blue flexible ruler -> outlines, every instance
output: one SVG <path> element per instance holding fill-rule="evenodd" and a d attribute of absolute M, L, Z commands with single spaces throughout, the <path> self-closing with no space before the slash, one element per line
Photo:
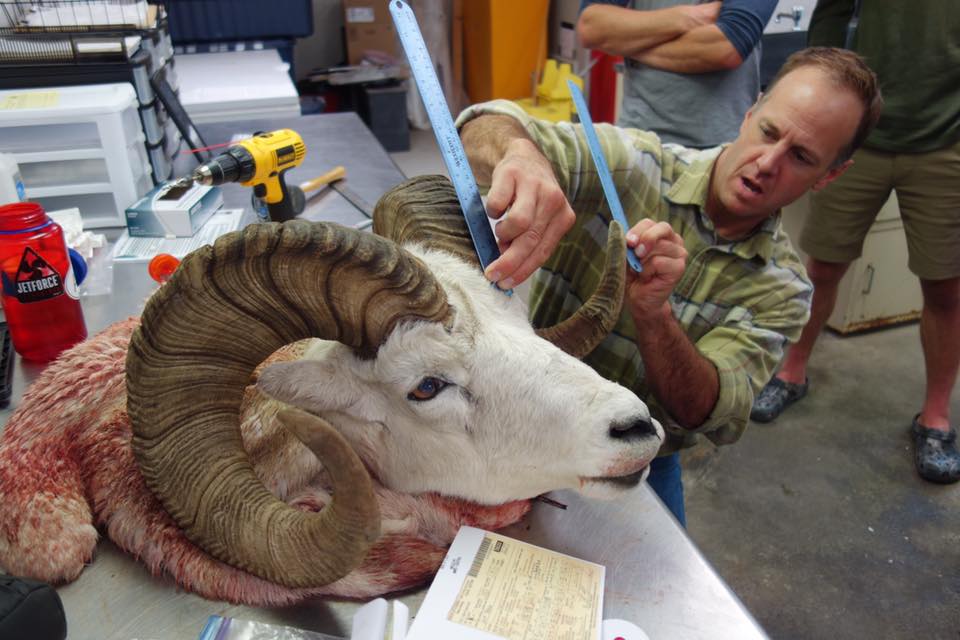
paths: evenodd
<path fill-rule="evenodd" d="M 627 221 L 607 164 L 599 143 L 590 114 L 582 93 L 578 86 L 569 79 L 567 83 L 574 101 L 602 186 L 609 207 L 614 219 L 620 223 L 625 233 L 631 228 Z M 638 273 L 642 271 L 642 264 L 634 251 L 628 248 L 627 253 L 627 260 L 633 270 Z"/>
<path fill-rule="evenodd" d="M 500 253 L 473 174 L 429 55 L 413 10 L 402 0 L 391 0 L 389 4 L 391 14 L 437 140 L 440 150 L 454 186 L 478 257 L 483 269 L 499 257 Z"/>

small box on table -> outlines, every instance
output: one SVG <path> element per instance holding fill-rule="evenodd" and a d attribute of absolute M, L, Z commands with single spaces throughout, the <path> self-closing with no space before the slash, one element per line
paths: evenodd
<path fill-rule="evenodd" d="M 165 183 L 153 189 L 145 196 L 126 209 L 126 220 L 128 232 L 132 236 L 172 237 L 191 237 L 223 203 L 221 190 L 217 187 L 198 185 L 179 187 L 171 183 Z"/>

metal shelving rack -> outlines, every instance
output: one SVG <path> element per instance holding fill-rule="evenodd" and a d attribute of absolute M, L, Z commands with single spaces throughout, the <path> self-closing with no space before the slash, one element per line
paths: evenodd
<path fill-rule="evenodd" d="M 149 4 L 143 0 L 0 0 L 0 65 L 42 62 L 53 64 L 128 59 L 136 50 L 142 38 L 151 38 L 159 28 L 166 28 L 166 16 L 162 6 Z"/>
<path fill-rule="evenodd" d="M 0 0 L 0 89 L 10 89 L 126 82 L 133 85 L 139 104 L 139 112 L 145 135 L 145 144 L 156 185 L 172 176 L 173 159 L 184 147 L 181 135 L 153 90 L 153 84 L 161 80 L 171 87 L 175 97 L 178 88 L 167 14 L 163 5 L 140 0 Z"/>

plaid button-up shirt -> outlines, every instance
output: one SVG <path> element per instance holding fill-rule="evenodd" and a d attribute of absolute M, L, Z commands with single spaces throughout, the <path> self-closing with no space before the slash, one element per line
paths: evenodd
<path fill-rule="evenodd" d="M 683 239 L 689 257 L 685 271 L 670 298 L 674 317 L 701 354 L 715 365 L 719 375 L 719 395 L 710 417 L 693 430 L 679 426 L 656 401 L 646 384 L 644 365 L 636 343 L 636 327 L 625 309 L 613 331 L 584 361 L 605 377 L 631 389 L 650 406 L 653 416 L 663 424 L 668 436 L 660 455 L 694 444 L 699 432 L 718 445 L 735 442 L 745 430 L 754 396 L 770 379 L 787 343 L 796 341 L 809 315 L 812 287 L 802 265 L 780 224 L 779 213 L 770 217 L 748 237 L 734 242 L 719 237 L 710 218 L 704 212 L 712 168 L 723 147 L 699 151 L 662 143 L 653 133 L 601 124 L 595 127 L 630 226 L 645 218 L 668 222 Z M 521 122 L 554 167 L 554 171 L 577 216 L 575 224 L 533 280 L 530 304 L 531 321 L 539 327 L 552 325 L 570 316 L 594 290 L 601 279 L 610 212 L 581 127 L 570 123 L 552 123 L 534 119 L 510 101 L 495 101 L 469 107 L 457 120 L 458 126 L 481 114 L 510 115 Z"/>

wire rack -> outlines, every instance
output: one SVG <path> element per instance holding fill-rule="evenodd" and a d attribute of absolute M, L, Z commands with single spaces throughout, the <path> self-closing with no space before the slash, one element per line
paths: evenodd
<path fill-rule="evenodd" d="M 80 62 L 86 59 L 127 59 L 136 51 L 141 37 L 149 35 L 165 22 L 165 14 L 161 6 L 142 0 L 0 0 L 0 64 L 36 62 Z"/>
<path fill-rule="evenodd" d="M 0 34 L 65 32 L 69 33 L 102 31 L 135 30 L 148 28 L 151 10 L 146 0 L 60 0 L 54 1 L 0 0 Z"/>

